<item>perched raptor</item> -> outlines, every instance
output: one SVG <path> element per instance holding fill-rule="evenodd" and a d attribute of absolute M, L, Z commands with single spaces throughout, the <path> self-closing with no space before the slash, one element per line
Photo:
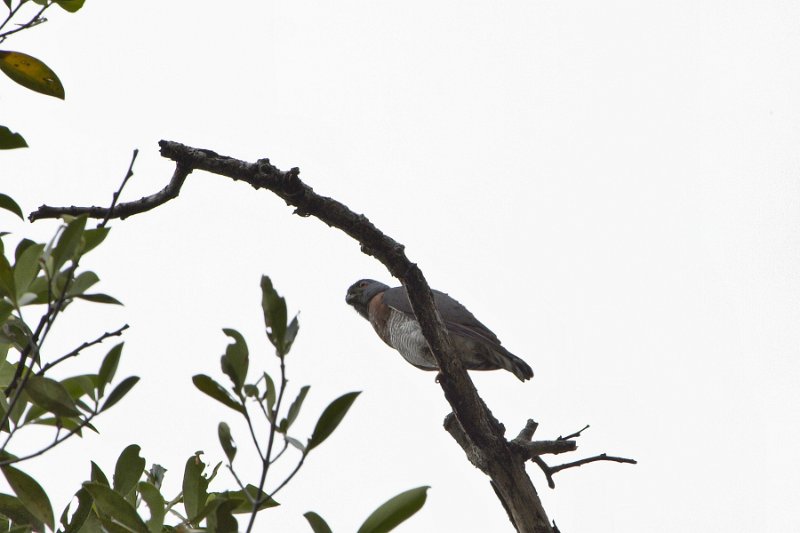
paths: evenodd
<path fill-rule="evenodd" d="M 369 321 L 382 340 L 401 354 L 407 362 L 423 370 L 438 370 L 437 364 L 427 345 L 413 312 L 404 286 L 391 288 L 380 282 L 369 279 L 363 279 L 350 286 L 345 299 L 358 313 Z M 523 381 L 533 377 L 533 371 L 527 363 L 504 348 L 495 334 L 475 318 L 463 305 L 444 293 L 434 290 L 434 301 L 449 333 L 457 353 L 465 367 L 470 370 L 484 370 L 507 369 Z"/>

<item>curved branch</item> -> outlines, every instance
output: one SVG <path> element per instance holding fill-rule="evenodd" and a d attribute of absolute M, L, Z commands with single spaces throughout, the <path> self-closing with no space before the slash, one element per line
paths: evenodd
<path fill-rule="evenodd" d="M 29 214 L 28 218 L 32 222 L 42 219 L 56 218 L 66 215 L 77 216 L 86 214 L 91 218 L 106 220 L 119 218 L 124 219 L 133 215 L 148 211 L 177 197 L 187 177 L 191 173 L 192 168 L 178 164 L 169 183 L 160 191 L 152 195 L 144 197 L 138 200 L 116 204 L 112 208 L 96 206 L 86 207 L 71 206 L 67 207 L 56 207 L 43 205 Z"/>
<path fill-rule="evenodd" d="M 101 343 L 108 338 L 121 335 L 125 330 L 129 328 L 128 324 L 125 325 L 112 332 L 106 332 L 97 338 L 91 341 L 85 342 L 70 352 L 44 365 L 36 374 L 42 376 L 50 369 L 55 366 L 68 359 L 79 355 L 82 350 Z"/>

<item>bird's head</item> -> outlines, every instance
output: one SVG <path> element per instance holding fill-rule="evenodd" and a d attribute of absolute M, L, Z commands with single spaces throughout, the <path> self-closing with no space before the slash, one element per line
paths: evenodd
<path fill-rule="evenodd" d="M 368 319 L 368 306 L 370 301 L 373 297 L 389 288 L 386 284 L 370 279 L 362 279 L 350 286 L 345 299 L 346 303 L 354 307 L 357 312 L 363 317 Z"/>

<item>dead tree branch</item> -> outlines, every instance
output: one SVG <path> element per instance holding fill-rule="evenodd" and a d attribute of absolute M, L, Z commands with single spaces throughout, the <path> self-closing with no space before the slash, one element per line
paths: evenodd
<path fill-rule="evenodd" d="M 267 189 L 295 208 L 294 213 L 302 217 L 314 216 L 330 226 L 339 229 L 360 243 L 363 252 L 376 258 L 407 288 L 411 305 L 430 348 L 441 370 L 439 383 L 453 411 L 445 420 L 445 427 L 464 450 L 469 460 L 490 477 L 492 486 L 507 512 L 514 527 L 521 533 L 552 533 L 553 530 L 536 491 L 525 469 L 525 462 L 546 453 L 561 453 L 575 449 L 575 442 L 568 439 L 530 442 L 536 425 L 531 420 L 518 438 L 510 442 L 504 437 L 505 429 L 493 415 L 478 394 L 471 380 L 453 351 L 452 343 L 434 304 L 431 291 L 419 267 L 405 256 L 404 246 L 382 232 L 363 215 L 355 213 L 339 201 L 318 194 L 300 179 L 298 167 L 282 172 L 265 158 L 252 163 L 220 155 L 210 150 L 194 148 L 170 141 L 160 141 L 161 155 L 176 162 L 176 170 L 170 182 L 162 191 L 136 201 L 117 204 L 113 211 L 99 207 L 58 207 L 42 206 L 29 216 L 30 220 L 88 213 L 93 218 L 122 218 L 147 211 L 177 197 L 186 178 L 193 170 L 202 170 L 247 183 L 256 189 Z"/>

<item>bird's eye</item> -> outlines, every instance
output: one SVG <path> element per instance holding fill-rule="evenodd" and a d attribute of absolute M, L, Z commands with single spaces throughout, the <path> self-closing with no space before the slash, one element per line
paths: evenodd
<path fill-rule="evenodd" d="M 360 281 L 358 285 L 359 288 L 364 288 L 368 286 L 368 282 L 366 281 Z"/>

